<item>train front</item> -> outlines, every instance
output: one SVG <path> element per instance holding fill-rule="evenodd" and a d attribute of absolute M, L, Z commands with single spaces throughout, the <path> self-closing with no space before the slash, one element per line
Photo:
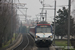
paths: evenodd
<path fill-rule="evenodd" d="M 53 38 L 52 29 L 51 25 L 46 23 L 47 24 L 44 23 L 42 24 L 37 24 L 36 28 L 35 29 L 35 34 L 36 34 L 35 38 L 35 42 L 38 47 L 41 46 L 50 46 L 52 44 Z"/>

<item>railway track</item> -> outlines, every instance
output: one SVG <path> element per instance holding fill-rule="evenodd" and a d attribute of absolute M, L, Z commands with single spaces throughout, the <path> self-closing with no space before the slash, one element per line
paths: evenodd
<path fill-rule="evenodd" d="M 34 39 L 30 36 L 32 35 L 24 34 L 23 33 L 23 38 L 21 42 L 18 46 L 11 50 L 55 50 L 54 47 L 53 47 L 49 48 L 51 47 L 45 48 L 39 48 L 34 45 L 35 44 Z"/>
<path fill-rule="evenodd" d="M 36 50 L 51 50 L 48 48 L 39 48 Z"/>
<path fill-rule="evenodd" d="M 36 46 L 32 49 L 35 50 L 56 50 L 53 46 L 45 48 L 44 47 L 42 48 L 36 47 Z"/>
<path fill-rule="evenodd" d="M 24 50 L 29 44 L 29 39 L 27 34 L 23 34 L 23 38 L 21 42 L 18 46 L 11 50 Z"/>

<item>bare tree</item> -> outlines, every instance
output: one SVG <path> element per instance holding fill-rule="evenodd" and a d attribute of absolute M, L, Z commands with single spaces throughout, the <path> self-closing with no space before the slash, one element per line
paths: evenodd
<path fill-rule="evenodd" d="M 18 21 L 17 23 L 17 13 L 14 7 L 13 10 L 13 15 L 12 17 L 11 5 L 7 4 L 6 3 L 3 7 L 3 10 L 0 15 L 0 47 L 2 47 L 2 43 L 5 43 L 10 39 L 11 35 L 11 16 L 12 18 L 12 36 L 15 31 L 17 26 Z M 3 42 L 3 41 L 4 41 L 5 42 Z"/>

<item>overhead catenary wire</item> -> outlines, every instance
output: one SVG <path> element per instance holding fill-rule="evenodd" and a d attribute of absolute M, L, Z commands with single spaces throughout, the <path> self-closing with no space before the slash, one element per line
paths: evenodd
<path fill-rule="evenodd" d="M 26 14 L 24 14 L 20 9 L 19 11 L 25 16 L 25 20 L 28 20 L 26 19 L 27 17 L 27 9 L 28 8 L 23 8 L 26 9 Z M 23 7 L 25 6 L 24 4 L 24 6 L 20 4 L 22 8 Z M 21 2 L 18 0 L 19 4 Z"/>
<path fill-rule="evenodd" d="M 22 5 L 21 4 L 19 0 L 17 1 L 20 3 L 21 7 L 23 6 L 24 8 L 25 4 L 24 6 Z"/>
<path fill-rule="evenodd" d="M 17 9 L 25 16 L 25 15 L 18 7 L 14 7 Z"/>

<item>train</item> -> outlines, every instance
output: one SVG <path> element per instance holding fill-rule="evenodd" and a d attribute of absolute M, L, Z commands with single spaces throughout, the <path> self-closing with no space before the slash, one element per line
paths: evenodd
<path fill-rule="evenodd" d="M 45 21 L 42 21 L 38 23 L 35 27 L 31 27 L 30 29 L 30 33 L 31 35 L 34 39 L 36 46 L 41 47 L 47 47 L 51 45 L 53 41 L 53 38 L 52 27 L 49 23 Z"/>

